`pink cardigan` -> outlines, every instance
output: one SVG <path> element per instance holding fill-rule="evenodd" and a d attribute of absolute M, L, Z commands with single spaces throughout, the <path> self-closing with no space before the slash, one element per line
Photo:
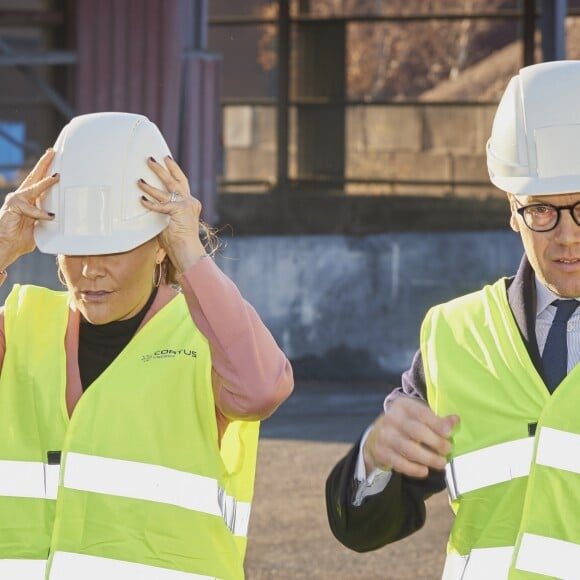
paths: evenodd
<path fill-rule="evenodd" d="M 268 418 L 291 393 L 293 388 L 293 377 L 291 365 L 251 305 L 244 300 L 236 286 L 218 267 L 212 259 L 205 258 L 199 261 L 181 276 L 182 289 L 193 320 L 209 342 L 212 355 L 212 380 L 220 438 L 231 419 L 258 420 Z M 73 309 L 69 318 L 65 341 L 65 349 L 67 357 L 67 387 L 66 392 L 67 406 L 70 416 L 82 393 L 78 360 L 78 345 L 80 314 Z M 160 287 L 157 295 L 140 328 L 175 295 L 176 291 L 167 285 Z M 0 369 L 5 353 L 4 314 L 0 309 Z"/>

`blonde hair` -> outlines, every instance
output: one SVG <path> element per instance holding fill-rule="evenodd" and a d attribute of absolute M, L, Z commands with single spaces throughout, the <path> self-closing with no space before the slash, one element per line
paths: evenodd
<path fill-rule="evenodd" d="M 221 246 L 221 242 L 217 234 L 217 230 L 211 227 L 206 223 L 200 220 L 200 231 L 202 242 L 208 255 L 213 257 L 217 252 Z M 176 286 L 180 286 L 177 270 L 167 255 L 162 263 L 162 270 L 165 283 Z"/>

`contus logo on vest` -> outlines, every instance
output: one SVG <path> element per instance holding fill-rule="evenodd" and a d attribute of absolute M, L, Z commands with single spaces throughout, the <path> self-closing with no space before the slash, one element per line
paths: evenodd
<path fill-rule="evenodd" d="M 195 359 L 197 355 L 196 351 L 188 349 L 158 349 L 154 353 L 142 355 L 141 358 L 142 362 L 148 362 L 152 360 L 172 358 L 179 356 L 188 356 Z"/>

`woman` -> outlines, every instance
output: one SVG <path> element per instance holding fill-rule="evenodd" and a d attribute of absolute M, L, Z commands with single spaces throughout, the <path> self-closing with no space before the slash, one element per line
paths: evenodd
<path fill-rule="evenodd" d="M 66 126 L 52 149 L 47 151 L 17 191 L 8 195 L 0 211 L 0 265 L 4 283 L 6 267 L 33 248 L 56 255 L 64 293 L 17 284 L 7 298 L 0 321 L 0 577 L 26 579 L 152 579 L 243 578 L 243 562 L 255 466 L 259 420 L 269 416 L 290 393 L 293 386 L 291 366 L 255 312 L 208 255 L 199 235 L 201 203 L 190 195 L 188 183 L 156 127 L 143 116 L 120 113 L 102 113 L 77 117 Z"/>

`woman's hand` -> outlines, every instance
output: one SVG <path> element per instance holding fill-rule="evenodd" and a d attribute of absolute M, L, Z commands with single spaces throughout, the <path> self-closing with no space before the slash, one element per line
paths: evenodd
<path fill-rule="evenodd" d="M 0 268 L 4 269 L 15 261 L 22 255 L 33 251 L 35 247 L 33 234 L 34 226 L 37 220 L 54 220 L 54 215 L 39 208 L 37 204 L 47 190 L 59 181 L 60 176 L 56 174 L 47 177 L 47 173 L 54 156 L 54 150 L 48 149 L 39 160 L 36 165 L 24 180 L 18 189 L 6 196 L 4 203 L 0 209 Z"/>
<path fill-rule="evenodd" d="M 162 190 L 152 186 L 143 180 L 139 180 L 139 187 L 148 195 L 141 198 L 143 205 L 149 210 L 171 216 L 167 227 L 160 235 L 161 244 L 167 253 L 178 274 L 182 273 L 198 261 L 201 257 L 207 254 L 199 236 L 201 204 L 197 199 L 191 196 L 188 180 L 178 165 L 171 157 L 167 156 L 164 160 L 165 166 L 152 158 L 148 159 L 147 163 L 164 185 L 167 190 Z"/>

